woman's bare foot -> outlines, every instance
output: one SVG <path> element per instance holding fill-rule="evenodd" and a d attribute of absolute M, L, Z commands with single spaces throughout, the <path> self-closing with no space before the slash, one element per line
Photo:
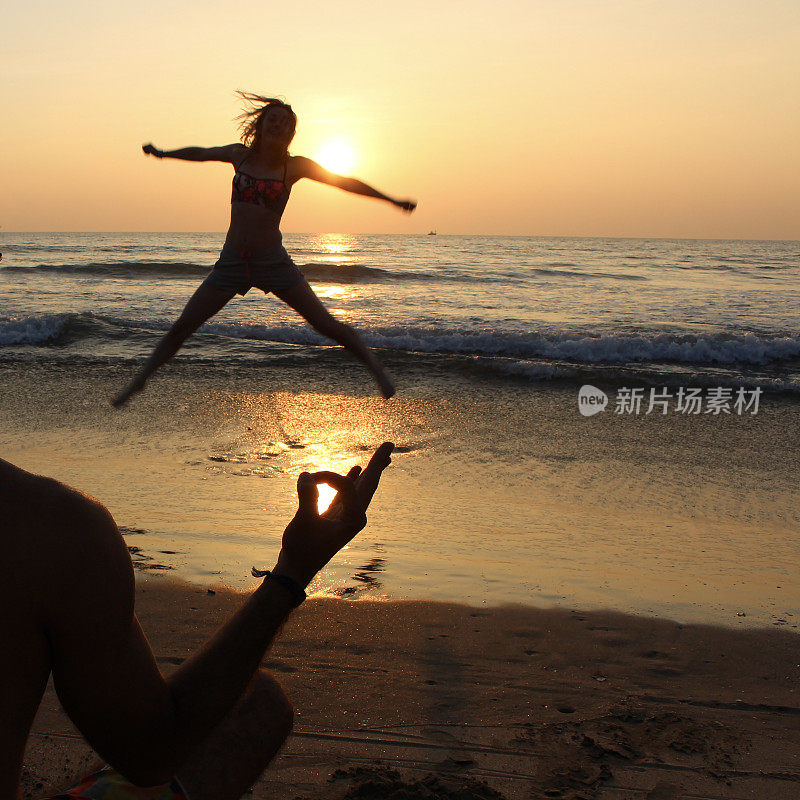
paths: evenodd
<path fill-rule="evenodd" d="M 145 386 L 145 381 L 140 379 L 136 379 L 129 384 L 123 391 L 114 397 L 111 401 L 112 407 L 119 408 L 126 404 L 132 396 L 141 392 Z"/>
<path fill-rule="evenodd" d="M 383 371 L 375 376 L 382 396 L 386 399 L 390 399 L 396 392 L 395 386 L 388 374 L 384 371 Z"/>
<path fill-rule="evenodd" d="M 388 399 L 395 395 L 396 389 L 394 383 L 386 369 L 370 350 L 365 348 L 366 354 L 365 362 L 368 368 L 376 382 L 383 398 Z"/>

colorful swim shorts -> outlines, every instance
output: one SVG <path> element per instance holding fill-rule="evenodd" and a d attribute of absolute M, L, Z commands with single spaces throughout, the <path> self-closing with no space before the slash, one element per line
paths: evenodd
<path fill-rule="evenodd" d="M 274 247 L 259 251 L 241 251 L 228 247 L 224 247 L 217 262 L 203 284 L 244 295 L 254 286 L 268 293 L 291 287 L 303 281 L 304 277 L 281 244 Z"/>
<path fill-rule="evenodd" d="M 121 774 L 108 766 L 84 778 L 77 784 L 53 796 L 47 800 L 188 800 L 187 794 L 178 779 L 174 777 L 169 783 L 151 787 L 137 787 L 126 780 Z"/>

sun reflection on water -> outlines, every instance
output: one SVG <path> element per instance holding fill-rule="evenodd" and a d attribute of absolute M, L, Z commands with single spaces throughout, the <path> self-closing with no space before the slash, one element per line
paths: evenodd
<path fill-rule="evenodd" d="M 348 256 L 342 256 L 327 253 L 315 259 L 316 263 L 321 263 L 339 265 L 353 263 L 353 259 Z"/>
<path fill-rule="evenodd" d="M 352 270 L 357 267 L 356 259 L 349 255 L 358 245 L 356 238 L 345 234 L 325 234 L 317 237 L 313 244 L 314 253 L 305 270 L 307 279 L 313 284 L 315 292 L 320 299 L 352 299 L 356 294 L 354 289 L 340 284 L 326 285 L 328 281 L 340 279 L 346 284 L 353 279 Z"/>
<path fill-rule="evenodd" d="M 315 294 L 322 299 L 347 299 L 355 293 L 346 287 L 338 285 L 330 286 L 320 285 L 315 288 Z"/>
<path fill-rule="evenodd" d="M 357 243 L 355 238 L 346 234 L 324 234 L 320 236 L 319 247 L 327 253 L 332 254 L 345 253 L 354 249 Z"/>

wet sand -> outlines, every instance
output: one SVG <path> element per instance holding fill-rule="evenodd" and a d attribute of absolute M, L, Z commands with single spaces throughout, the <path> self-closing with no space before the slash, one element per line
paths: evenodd
<path fill-rule="evenodd" d="M 419 601 L 381 602 L 311 599 L 292 616 L 264 663 L 282 681 L 296 708 L 295 730 L 281 755 L 254 787 L 253 798 L 399 799 L 518 800 L 533 798 L 796 798 L 800 792 L 800 636 L 788 630 L 732 630 L 605 612 L 515 607 L 483 608 Z M 183 661 L 241 601 L 241 596 L 221 588 L 215 591 L 156 578 L 142 578 L 137 586 L 137 611 L 165 674 Z M 35 798 L 85 768 L 94 756 L 63 714 L 50 685 L 34 725 L 26 757 L 22 797 Z"/>
<path fill-rule="evenodd" d="M 542 607 L 603 608 L 699 623 L 793 628 L 800 620 L 800 488 L 800 404 L 770 393 L 757 416 L 580 416 L 575 386 L 497 381 L 440 366 L 408 372 L 400 362 L 388 363 L 404 390 L 392 401 L 350 392 L 364 375 L 339 352 L 304 350 L 307 365 L 249 367 L 179 358 L 129 408 L 113 413 L 107 398 L 130 378 L 130 366 L 86 364 L 79 369 L 55 363 L 0 363 L 1 454 L 17 466 L 57 478 L 102 500 L 124 531 L 138 570 L 165 573 L 203 586 L 217 581 L 244 590 L 251 587 L 250 565 L 274 557 L 285 522 L 295 513 L 295 479 L 302 470 L 347 469 L 366 460 L 378 442 L 390 439 L 398 445 L 370 513 L 370 524 L 312 584 L 312 593 L 375 599 L 419 599 L 495 606 L 509 602 Z"/>

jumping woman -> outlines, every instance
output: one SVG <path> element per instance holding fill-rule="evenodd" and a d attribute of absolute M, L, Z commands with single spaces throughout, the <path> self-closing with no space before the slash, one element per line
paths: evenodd
<path fill-rule="evenodd" d="M 249 106 L 241 116 L 242 142 L 213 148 L 190 147 L 164 152 L 151 144 L 143 145 L 143 153 L 160 158 L 172 158 L 191 161 L 216 161 L 230 163 L 234 168 L 230 225 L 220 257 L 211 272 L 189 300 L 181 315 L 162 339 L 135 378 L 111 403 L 118 408 L 143 389 L 150 376 L 177 353 L 184 342 L 204 323 L 216 314 L 237 294 L 244 295 L 252 287 L 271 292 L 297 312 L 318 332 L 336 342 L 365 364 L 375 379 L 383 396 L 388 399 L 396 392 L 392 380 L 376 357 L 353 328 L 337 320 L 328 312 L 283 247 L 279 224 L 293 184 L 305 177 L 349 192 L 386 201 L 410 213 L 416 208 L 415 202 L 390 198 L 359 180 L 330 172 L 309 158 L 289 155 L 288 148 L 295 134 L 297 118 L 290 105 L 278 99 L 238 92 Z"/>

